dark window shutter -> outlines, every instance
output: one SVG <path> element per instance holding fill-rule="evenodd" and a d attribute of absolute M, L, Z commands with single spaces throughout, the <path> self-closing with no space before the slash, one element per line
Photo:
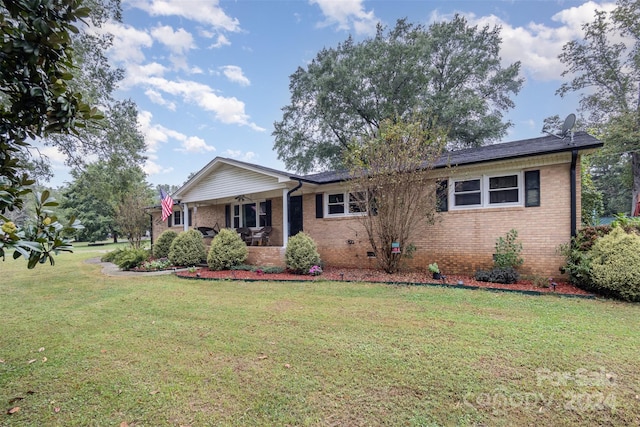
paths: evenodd
<path fill-rule="evenodd" d="M 324 196 L 323 198 L 323 193 L 319 193 L 321 194 L 316 194 L 316 218 L 323 218 L 323 202 Z"/>
<path fill-rule="evenodd" d="M 272 201 L 270 200 L 266 200 L 265 203 L 265 226 L 272 226 Z"/>
<path fill-rule="evenodd" d="M 536 170 L 532 171 L 525 171 L 525 207 L 535 207 L 540 206 L 541 191 L 540 186 L 540 170 Z"/>
<path fill-rule="evenodd" d="M 192 215 L 193 213 L 193 209 L 188 209 L 188 224 L 186 225 L 191 226 L 193 223 Z"/>
<path fill-rule="evenodd" d="M 169 228 L 172 227 L 173 213 L 172 214 L 168 216 L 167 223 L 167 225 Z"/>
<path fill-rule="evenodd" d="M 225 205 L 225 227 L 227 228 L 231 228 L 231 205 Z"/>
<path fill-rule="evenodd" d="M 448 211 L 448 180 L 437 181 L 436 188 L 436 210 L 439 212 L 444 212 Z"/>

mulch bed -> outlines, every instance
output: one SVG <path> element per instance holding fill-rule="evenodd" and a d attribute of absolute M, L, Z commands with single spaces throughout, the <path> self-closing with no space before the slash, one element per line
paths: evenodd
<path fill-rule="evenodd" d="M 528 293 L 544 293 L 588 297 L 593 297 L 593 295 L 566 282 L 558 281 L 555 289 L 539 287 L 529 280 L 521 280 L 514 284 L 501 284 L 476 281 L 473 277 L 458 275 L 447 275 L 444 281 L 433 280 L 430 274 L 417 272 L 405 272 L 393 274 L 388 274 L 381 270 L 344 268 L 335 268 L 327 267 L 320 276 L 300 275 L 288 273 L 264 274 L 249 271 L 235 270 L 212 271 L 207 268 L 201 268 L 196 272 L 180 271 L 175 274 L 180 277 L 193 279 L 222 280 L 267 281 L 334 281 L 367 282 L 398 284 L 433 285 L 439 285 L 457 287 L 480 288 L 511 291 L 516 291 Z"/>

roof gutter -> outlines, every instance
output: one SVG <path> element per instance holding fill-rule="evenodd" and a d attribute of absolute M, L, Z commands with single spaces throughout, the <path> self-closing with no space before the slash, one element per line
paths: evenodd
<path fill-rule="evenodd" d="M 576 173 L 578 153 L 578 149 L 574 148 L 571 153 L 570 180 L 570 193 L 571 215 L 571 236 L 572 238 L 576 237 L 577 233 L 577 178 Z"/>

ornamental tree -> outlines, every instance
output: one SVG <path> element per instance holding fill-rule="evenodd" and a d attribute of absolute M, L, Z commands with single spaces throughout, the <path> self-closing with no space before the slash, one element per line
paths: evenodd
<path fill-rule="evenodd" d="M 410 236 L 415 235 L 418 228 L 435 222 L 438 203 L 436 187 L 437 183 L 430 173 L 441 153 L 446 141 L 446 134 L 427 116 L 415 116 L 412 121 L 393 120 L 389 119 L 382 121 L 378 136 L 351 145 L 347 153 L 346 163 L 350 165 L 351 177 L 350 184 L 350 201 L 354 209 L 362 213 L 358 218 L 365 230 L 379 266 L 389 273 L 396 273 L 401 265 L 401 257 L 410 255 Z M 394 253 L 391 243 L 399 243 L 402 253 Z"/>

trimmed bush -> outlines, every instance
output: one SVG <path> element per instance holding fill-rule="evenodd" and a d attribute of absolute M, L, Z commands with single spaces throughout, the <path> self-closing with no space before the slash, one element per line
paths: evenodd
<path fill-rule="evenodd" d="M 181 233 L 172 241 L 168 256 L 168 257 L 172 264 L 176 266 L 185 266 L 183 267 L 193 266 L 202 262 L 206 257 L 206 250 L 203 241 L 203 235 L 197 230 L 190 230 Z"/>
<path fill-rule="evenodd" d="M 516 268 L 522 265 L 524 261 L 520 254 L 522 250 L 522 244 L 516 241 L 518 236 L 517 230 L 511 229 L 506 235 L 505 237 L 499 237 L 496 242 L 495 246 L 494 265 L 498 269 Z"/>
<path fill-rule="evenodd" d="M 246 245 L 236 231 L 232 229 L 222 229 L 212 240 L 207 259 L 207 264 L 211 270 L 225 270 L 243 264 L 248 256 L 248 250 Z"/>
<path fill-rule="evenodd" d="M 321 266 L 321 260 L 315 243 L 311 237 L 304 232 L 300 232 L 288 240 L 287 246 L 285 252 L 285 260 L 287 268 L 296 274 L 308 274 L 311 267 L 315 265 Z"/>
<path fill-rule="evenodd" d="M 172 230 L 166 230 L 161 233 L 156 242 L 153 246 L 153 256 L 156 258 L 167 258 L 173 241 L 178 235 L 178 233 Z"/>
<path fill-rule="evenodd" d="M 104 255 L 101 259 L 104 262 L 111 262 L 117 265 L 121 270 L 129 270 L 137 267 L 149 259 L 150 255 L 149 251 L 145 249 L 135 249 L 130 247 L 125 249 L 121 248 L 115 250 Z"/>
<path fill-rule="evenodd" d="M 640 237 L 634 233 L 627 233 L 620 227 L 614 227 L 611 233 L 597 240 L 590 251 L 591 280 L 594 291 L 628 301 L 640 301 Z"/>
<path fill-rule="evenodd" d="M 519 278 L 519 273 L 515 269 L 511 267 L 505 268 L 494 268 L 488 271 L 481 270 L 477 271 L 475 275 L 475 279 L 479 281 L 495 283 L 506 284 L 512 284 L 517 282 Z"/>

